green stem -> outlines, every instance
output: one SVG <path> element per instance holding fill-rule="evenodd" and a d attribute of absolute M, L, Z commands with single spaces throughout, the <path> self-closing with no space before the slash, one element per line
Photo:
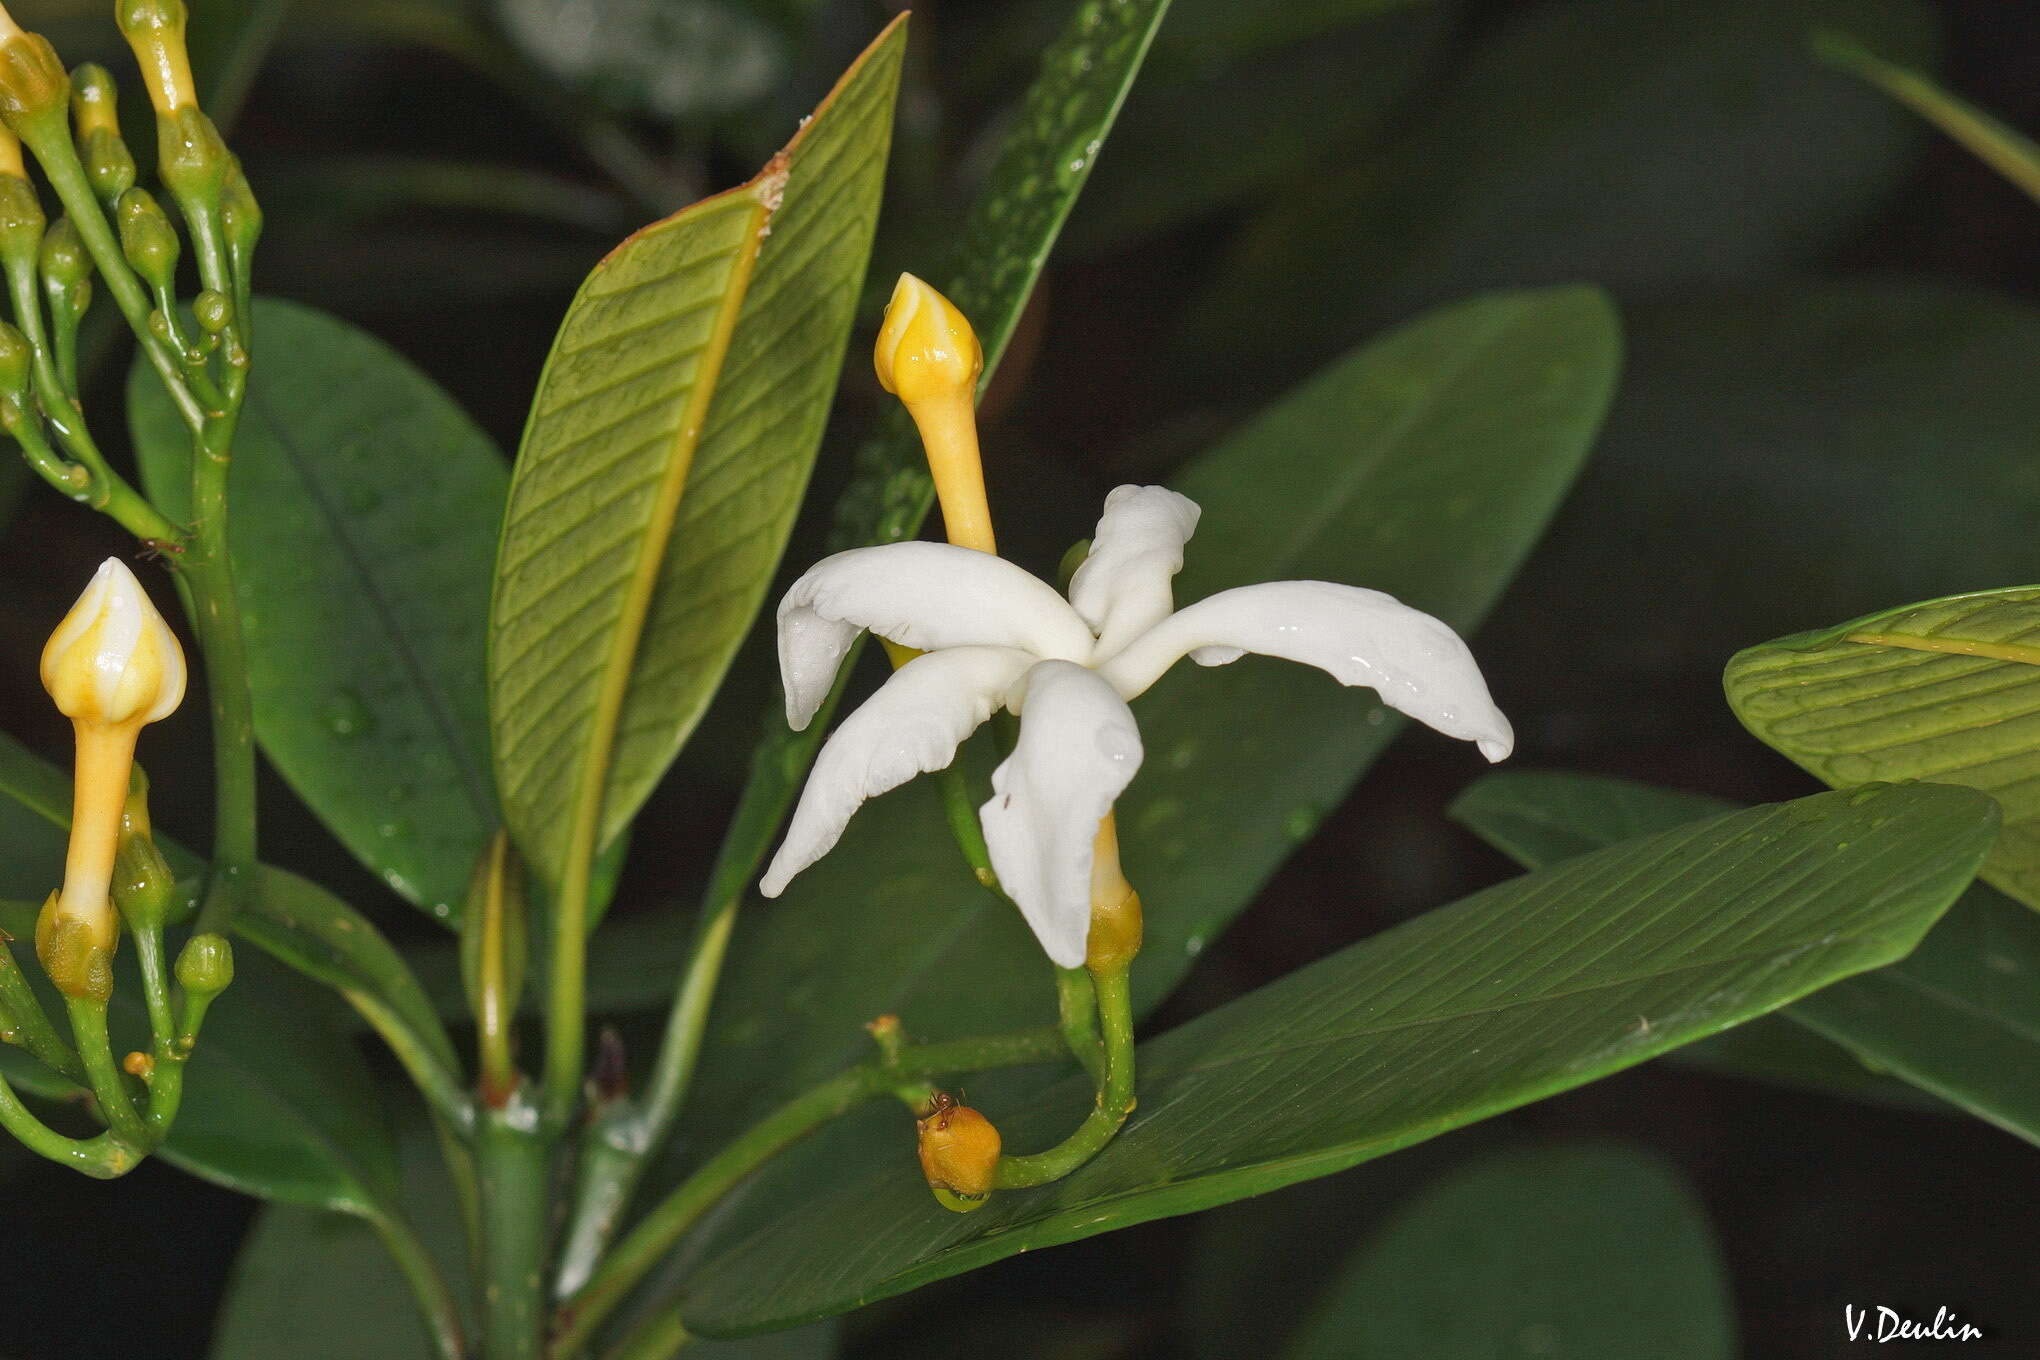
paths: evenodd
<path fill-rule="evenodd" d="M 142 1160 L 142 1154 L 112 1133 L 101 1134 L 90 1140 L 77 1140 L 59 1134 L 45 1126 L 20 1100 L 5 1078 L 0 1076 L 0 1125 L 34 1153 L 96 1179 L 113 1179 L 126 1173 Z"/>
<path fill-rule="evenodd" d="M 435 1117 L 462 1138 L 471 1134 L 475 1125 L 474 1103 L 462 1088 L 460 1077 L 424 1044 L 415 1030 L 403 1023 L 386 1003 L 368 992 L 344 988 L 341 994 L 379 1035 L 431 1107 Z"/>
<path fill-rule="evenodd" d="M 1061 1179 L 1083 1165 L 1110 1143 L 1131 1112 L 1134 1104 L 1134 1039 L 1127 971 L 1122 968 L 1094 975 L 1103 1032 L 1106 1071 L 1092 1112 L 1064 1142 L 1042 1153 L 999 1159 L 994 1182 L 995 1189 L 1029 1188 Z"/>
<path fill-rule="evenodd" d="M 189 587 L 188 605 L 205 663 L 211 710 L 216 785 L 213 851 L 205 898 L 193 931 L 225 933 L 244 896 L 253 890 L 257 871 L 256 763 L 246 646 L 226 541 L 224 478 L 226 454 L 211 452 L 201 440 L 194 473 L 196 524 L 180 575 Z"/>
<path fill-rule="evenodd" d="M 168 972 L 166 967 L 161 927 L 141 927 L 131 930 L 135 942 L 153 1043 L 158 1051 L 174 1044 L 177 1037 Z"/>
<path fill-rule="evenodd" d="M 134 1106 L 112 1052 L 107 1025 L 106 1002 L 66 996 L 66 1001 L 74 1035 L 90 1088 L 112 1133 L 139 1150 L 149 1148 L 153 1142 L 149 1129 Z"/>
<path fill-rule="evenodd" d="M 538 1111 L 521 1092 L 513 1093 L 503 1107 L 484 1109 L 479 1123 L 477 1147 L 482 1213 L 482 1272 L 483 1355 L 489 1360 L 535 1360 L 542 1355 L 544 1330 L 544 1273 L 548 1225 L 548 1144 L 542 1133 Z"/>
<path fill-rule="evenodd" d="M 608 1255 L 580 1292 L 557 1310 L 552 1360 L 568 1360 L 579 1353 L 623 1298 L 709 1208 L 766 1160 L 823 1124 L 862 1103 L 922 1077 L 1058 1061 L 1066 1055 L 1060 1031 L 1051 1028 L 903 1049 L 894 1061 L 851 1068 L 787 1103 L 729 1144 L 660 1202 Z"/>
<path fill-rule="evenodd" d="M 428 1252 L 407 1223 L 393 1216 L 377 1214 L 367 1220 L 391 1255 L 412 1290 L 432 1336 L 435 1352 L 440 1360 L 465 1360 L 466 1345 L 458 1309 L 451 1291 Z"/>
<path fill-rule="evenodd" d="M 668 1307 L 655 1313 L 634 1329 L 616 1346 L 607 1352 L 606 1360 L 662 1360 L 680 1351 L 694 1339 L 687 1331 L 678 1308 Z"/>
<path fill-rule="evenodd" d="M 46 1066 L 82 1086 L 87 1082 L 84 1066 L 71 1047 L 58 1033 L 13 956 L 11 949 L 0 943 L 0 1012 L 4 1012 L 22 1047 Z"/>
<path fill-rule="evenodd" d="M 943 795 L 945 816 L 955 841 L 980 884 L 996 892 L 1003 892 L 991 863 L 975 801 L 958 758 L 938 774 L 938 781 Z"/>
<path fill-rule="evenodd" d="M 1096 991 L 1090 973 L 1084 968 L 1058 968 L 1056 974 L 1061 1032 L 1070 1051 L 1093 1079 L 1094 1084 L 1102 1088 L 1106 1079 L 1105 1055 L 1098 1032 Z"/>

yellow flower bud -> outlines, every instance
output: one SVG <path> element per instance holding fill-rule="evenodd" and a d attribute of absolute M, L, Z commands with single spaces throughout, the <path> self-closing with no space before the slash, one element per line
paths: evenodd
<path fill-rule="evenodd" d="M 930 1113 L 917 1122 L 919 1160 L 929 1185 L 949 1207 L 967 1210 L 980 1206 L 990 1192 L 1001 1149 L 1001 1138 L 995 1126 L 981 1112 L 958 1104 L 946 1093 L 935 1095 Z M 944 1191 L 967 1202 L 960 1205 L 943 1196 Z"/>
<path fill-rule="evenodd" d="M 923 401 L 973 394 L 983 363 L 981 347 L 969 320 L 946 297 L 915 275 L 903 273 L 895 286 L 875 347 L 874 360 L 880 385 L 910 406 Z"/>
<path fill-rule="evenodd" d="M 186 665 L 179 643 L 129 568 L 116 558 L 105 560 L 74 606 L 49 639 L 41 658 L 41 678 L 60 711 L 80 723 L 114 726 L 139 725 L 164 719 L 178 707 L 186 690 Z M 123 770 L 118 792 L 124 802 L 128 778 Z"/>
<path fill-rule="evenodd" d="M 102 997 L 111 984 L 107 965 L 117 934 L 110 888 L 129 792 L 134 749 L 141 726 L 173 713 L 185 693 L 186 667 L 180 646 L 130 570 L 116 558 L 107 560 L 51 637 L 42 655 L 42 681 L 61 711 L 73 719 L 77 739 L 72 822 L 63 889 L 46 905 L 38 926 L 38 952 L 48 973 L 68 995 Z"/>
<path fill-rule="evenodd" d="M 875 368 L 882 387 L 901 398 L 921 433 L 950 543 L 992 553 L 997 551 L 986 495 L 975 420 L 976 383 L 983 366 L 982 348 L 967 318 L 942 294 L 912 274 L 901 274 L 874 349 Z"/>
<path fill-rule="evenodd" d="M 69 76 L 48 40 L 39 35 L 23 31 L 0 9 L 0 116 L 15 133 L 34 143 L 38 133 L 69 133 L 62 123 L 68 108 L 70 89 Z"/>
<path fill-rule="evenodd" d="M 166 115 L 197 102 L 186 42 L 187 9 L 182 0 L 121 0 L 116 9 L 116 21 L 134 52 L 156 112 Z"/>

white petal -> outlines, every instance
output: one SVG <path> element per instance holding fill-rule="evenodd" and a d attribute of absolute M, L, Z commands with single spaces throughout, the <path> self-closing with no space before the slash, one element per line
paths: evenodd
<path fill-rule="evenodd" d="M 844 656 L 861 628 L 922 652 L 957 646 L 1016 646 L 1037 656 L 1088 661 L 1093 643 L 1088 627 L 1053 588 L 997 556 L 947 544 L 907 542 L 844 551 L 817 563 L 792 586 L 778 608 L 779 651 L 789 726 L 803 730 L 827 695 Z"/>
<path fill-rule="evenodd" d="M 1123 485 L 1110 492 L 1095 530 L 1089 555 L 1072 577 L 1069 594 L 1072 604 L 1099 636 L 1097 656 L 1105 658 L 1169 615 L 1174 608 L 1170 581 L 1182 567 L 1184 547 L 1194 531 L 1201 513 L 1196 503 L 1166 487 Z"/>
<path fill-rule="evenodd" d="M 1072 968 L 1084 963 L 1090 924 L 1090 883 L 1094 842 L 1099 824 L 1140 766 L 1143 746 L 1127 703 L 1095 672 L 1064 661 L 1044 661 L 1026 674 L 1020 735 L 1014 751 L 992 774 L 994 797 L 981 808 L 981 819 L 994 870 L 1055 964 Z"/>
<path fill-rule="evenodd" d="M 964 647 L 931 652 L 907 663 L 839 726 L 823 747 L 810 774 L 785 838 L 761 882 L 763 896 L 777 897 L 790 879 L 831 850 L 861 802 L 897 787 L 917 774 L 947 767 L 960 744 L 1001 705 L 1035 658 L 1014 648 Z"/>
<path fill-rule="evenodd" d="M 1485 681 L 1464 642 L 1445 624 L 1378 591 L 1323 582 L 1303 581 L 1259 584 L 1221 592 L 1170 616 L 1099 669 L 1128 698 L 1141 693 L 1185 653 L 1204 666 L 1229 663 L 1247 651 L 1294 660 L 1326 670 L 1344 684 L 1374 687 L 1384 702 L 1450 736 L 1475 741 L 1489 761 L 1501 761 L 1513 748 L 1513 729 L 1491 700 Z"/>

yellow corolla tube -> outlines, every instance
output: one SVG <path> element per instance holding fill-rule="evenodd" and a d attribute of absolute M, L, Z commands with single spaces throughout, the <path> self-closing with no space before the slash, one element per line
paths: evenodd
<path fill-rule="evenodd" d="M 184 698 L 187 674 L 182 648 L 130 569 L 116 558 L 106 560 L 48 641 L 41 659 L 41 680 L 60 711 L 73 720 L 76 739 L 73 815 L 63 888 L 47 902 L 37 926 L 37 952 L 54 983 L 71 996 L 102 995 L 111 978 L 104 974 L 117 936 L 116 919 L 109 892 L 140 727 L 171 715 Z"/>
<path fill-rule="evenodd" d="M 975 419 L 976 386 L 983 367 L 982 349 L 968 318 L 946 297 L 913 274 L 900 275 L 875 346 L 874 361 L 879 383 L 902 401 L 920 431 L 950 543 L 989 553 L 998 551 L 987 500 Z"/>

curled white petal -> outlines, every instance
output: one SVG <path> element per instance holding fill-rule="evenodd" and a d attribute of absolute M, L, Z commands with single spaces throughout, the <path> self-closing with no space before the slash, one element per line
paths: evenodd
<path fill-rule="evenodd" d="M 1099 637 L 1097 655 L 1105 658 L 1169 615 L 1173 609 L 1172 578 L 1182 567 L 1184 547 L 1194 531 L 1201 513 L 1196 503 L 1165 487 L 1124 485 L 1110 492 L 1093 536 L 1089 555 L 1070 580 L 1070 601 Z"/>
<path fill-rule="evenodd" d="M 764 896 L 777 897 L 790 879 L 831 850 L 860 803 L 898 786 L 917 774 L 947 767 L 961 742 L 996 710 L 1035 659 L 1028 653 L 1007 648 L 961 647 L 932 652 L 910 661 L 843 722 L 824 745 L 812 769 L 785 838 L 760 884 Z"/>
<path fill-rule="evenodd" d="M 1139 768 L 1143 750 L 1134 717 L 1123 699 L 1094 671 L 1063 661 L 1043 661 L 1025 674 L 1020 735 L 1012 754 L 992 773 L 994 797 L 981 808 L 981 820 L 994 870 L 1052 960 L 1065 968 L 1083 964 L 1089 933 L 1093 847 L 1099 824 Z"/>
<path fill-rule="evenodd" d="M 789 726 L 803 730 L 828 693 L 843 658 L 859 630 L 866 629 L 897 643 L 924 651 L 961 646 L 1015 647 L 1039 657 L 1089 661 L 1094 641 L 1087 626 L 1054 589 L 1013 564 L 995 556 L 947 544 L 906 542 L 840 552 L 816 564 L 791 587 L 777 610 L 779 651 Z"/>
<path fill-rule="evenodd" d="M 1221 592 L 1176 613 L 1127 646 L 1100 669 L 1121 694 L 1131 697 L 1142 692 L 1186 653 L 1202 665 L 1226 664 L 1246 652 L 1286 658 L 1323 669 L 1345 684 L 1373 687 L 1385 703 L 1452 737 L 1475 741 L 1488 761 L 1501 761 L 1513 748 L 1513 729 L 1493 702 L 1480 671 L 1463 640 L 1447 625 L 1378 591 L 1319 581 L 1265 583 Z"/>

